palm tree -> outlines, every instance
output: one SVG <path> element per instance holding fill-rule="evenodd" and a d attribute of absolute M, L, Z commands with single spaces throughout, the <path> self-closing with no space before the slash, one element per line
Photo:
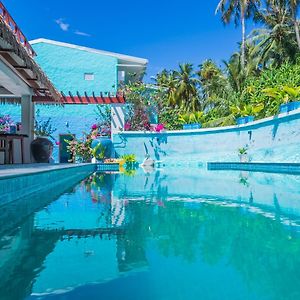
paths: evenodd
<path fill-rule="evenodd" d="M 272 6 L 273 8 L 277 6 L 279 8 L 284 8 L 289 11 L 289 14 L 291 18 L 293 27 L 294 27 L 294 31 L 296 36 L 296 40 L 299 51 L 300 49 L 300 39 L 299 24 L 297 18 L 298 11 L 300 3 L 300 1 L 298 0 L 267 0 L 267 7 Z"/>
<path fill-rule="evenodd" d="M 272 66 L 276 67 L 280 66 L 283 62 L 288 60 L 295 61 L 298 47 L 294 36 L 292 15 L 286 0 L 274 0 L 269 2 L 267 8 L 262 10 L 257 14 L 256 18 L 265 25 L 265 28 L 257 29 L 250 34 L 248 41 L 253 47 L 250 54 L 252 58 L 256 58 L 258 64 L 263 68 Z"/>
<path fill-rule="evenodd" d="M 197 88 L 199 81 L 195 74 L 193 69 L 193 65 L 188 63 L 179 65 L 179 70 L 174 72 L 176 78 L 177 84 L 177 98 L 180 105 L 185 111 L 194 111 L 200 108 L 200 104 L 198 94 L 198 90 Z"/>
<path fill-rule="evenodd" d="M 211 60 L 206 60 L 198 67 L 201 69 L 197 72 L 201 84 L 201 88 L 202 98 L 201 100 L 202 110 L 205 110 L 213 108 L 218 105 L 226 99 L 228 95 L 228 81 L 222 70 L 216 65 L 216 63 Z"/>
<path fill-rule="evenodd" d="M 161 89 L 165 99 L 167 100 L 169 106 L 173 107 L 177 105 L 177 81 L 175 76 L 174 71 L 169 71 L 165 69 L 161 72 L 162 73 L 157 74 L 155 81 L 157 86 Z"/>
<path fill-rule="evenodd" d="M 241 22 L 242 28 L 242 34 L 241 55 L 241 62 L 242 68 L 245 68 L 246 61 L 245 57 L 246 47 L 246 19 L 254 15 L 258 9 L 258 6 L 260 6 L 261 2 L 260 0 L 221 0 L 218 5 L 216 9 L 217 14 L 220 10 L 222 14 L 222 21 L 226 24 L 230 23 L 231 19 L 234 18 L 234 22 L 236 26 Z"/>
<path fill-rule="evenodd" d="M 300 4 L 300 1 L 298 0 L 288 0 L 288 2 L 290 9 L 294 26 L 294 28 L 296 36 L 297 44 L 300 51 L 300 37 L 299 26 L 297 18 L 298 9 Z"/>

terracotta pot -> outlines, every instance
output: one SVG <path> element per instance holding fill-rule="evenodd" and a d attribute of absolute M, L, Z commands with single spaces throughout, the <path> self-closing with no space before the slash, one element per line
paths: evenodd
<path fill-rule="evenodd" d="M 36 162 L 41 163 L 49 163 L 49 160 L 52 154 L 53 148 L 53 144 L 48 138 L 42 137 L 37 137 L 31 144 L 31 151 L 34 158 Z"/>

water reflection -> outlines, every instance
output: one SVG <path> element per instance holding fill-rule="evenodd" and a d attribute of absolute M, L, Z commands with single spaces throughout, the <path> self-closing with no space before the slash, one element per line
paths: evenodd
<path fill-rule="evenodd" d="M 10 220 L 16 219 L 15 228 L 11 224 L 1 233 L 0 241 L 0 299 L 50 298 L 61 299 L 83 299 L 86 295 L 85 285 L 88 285 L 89 299 L 99 299 L 99 293 L 105 298 L 144 299 L 199 299 L 200 295 L 205 299 L 300 299 L 300 241 L 296 202 L 300 179 L 296 176 L 288 176 L 241 173 L 209 173 L 196 170 L 183 176 L 181 172 L 164 170 L 153 172 L 141 172 L 135 176 L 128 176 L 104 174 L 93 174 L 80 183 L 76 188 L 71 187 L 60 196 L 54 195 L 44 200 L 45 208 L 32 207 L 36 212 L 22 219 L 20 209 L 15 217 L 10 210 Z M 30 204 L 40 198 L 36 196 L 31 198 Z"/>

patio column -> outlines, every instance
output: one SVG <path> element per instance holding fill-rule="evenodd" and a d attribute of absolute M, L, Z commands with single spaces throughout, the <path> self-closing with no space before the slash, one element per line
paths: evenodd
<path fill-rule="evenodd" d="M 22 95 L 21 100 L 21 112 L 22 134 L 26 134 L 29 137 L 24 139 L 24 162 L 27 163 L 31 163 L 32 161 L 30 145 L 32 141 L 34 138 L 34 104 L 32 101 L 32 96 L 30 95 Z"/>
<path fill-rule="evenodd" d="M 111 129 L 112 135 L 124 130 L 125 122 L 125 105 L 123 104 L 111 104 Z"/>

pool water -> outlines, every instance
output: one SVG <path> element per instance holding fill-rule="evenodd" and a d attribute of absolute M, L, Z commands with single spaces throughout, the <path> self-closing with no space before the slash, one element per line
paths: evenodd
<path fill-rule="evenodd" d="M 33 195 L 28 198 L 20 199 L 0 210 L 0 299 L 139 299 L 300 299 L 300 176 L 241 172 L 210 172 L 200 168 L 171 168 L 167 169 L 130 172 L 125 175 L 94 173 L 81 182 L 64 183 L 64 187 L 51 188 L 47 193 Z"/>

